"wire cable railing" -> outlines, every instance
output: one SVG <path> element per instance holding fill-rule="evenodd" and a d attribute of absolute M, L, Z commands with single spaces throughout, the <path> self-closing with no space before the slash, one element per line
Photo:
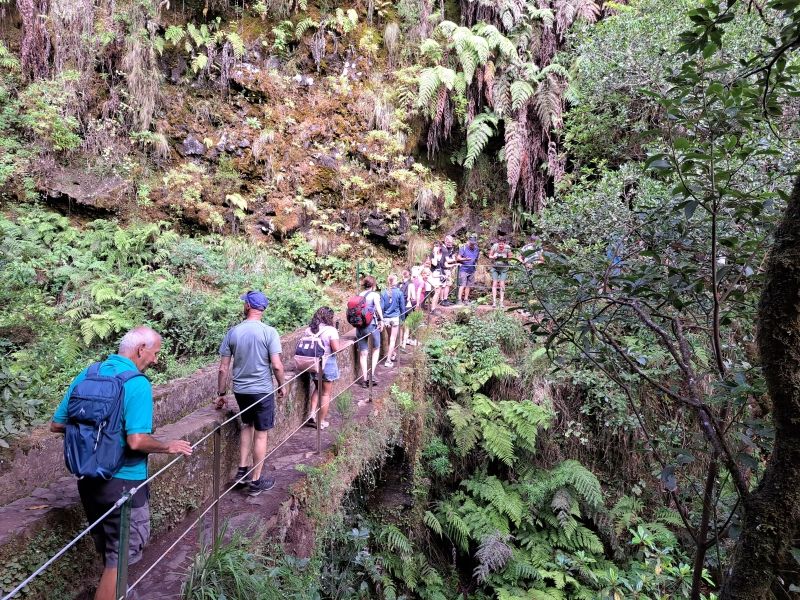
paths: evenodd
<path fill-rule="evenodd" d="M 200 521 L 213 509 L 213 543 L 217 544 L 219 529 L 219 503 L 225 496 L 242 483 L 261 465 L 303 428 L 314 417 L 317 433 L 317 454 L 321 453 L 321 419 L 317 418 L 323 407 L 327 407 L 345 393 L 354 385 L 365 379 L 367 373 L 363 372 L 323 405 L 320 386 L 317 390 L 317 408 L 294 430 L 222 493 L 219 488 L 221 473 L 221 434 L 224 427 L 271 395 L 285 388 L 316 368 L 317 385 L 321 386 L 323 357 L 314 365 L 297 372 L 272 391 L 215 426 L 212 430 L 191 444 L 193 450 L 212 437 L 213 442 L 213 500 L 198 516 L 173 542 L 137 579 L 131 586 L 127 585 L 127 576 L 129 555 L 128 551 L 120 551 L 117 576 L 116 599 L 122 600 L 151 573 L 160 562 L 165 559 Z M 117 510 L 121 510 L 119 548 L 127 550 L 130 522 L 131 500 L 137 492 L 155 480 L 186 457 L 178 455 L 163 466 L 141 483 L 125 492 L 103 515 L 85 528 L 56 553 L 8 593 L 0 600 L 10 600 L 28 586 L 105 519 Z M 373 331 L 371 330 L 353 341 L 354 345 L 366 338 L 368 345 L 367 363 L 369 372 L 374 373 L 374 369 L 389 357 L 388 352 L 373 363 Z M 373 399 L 374 376 L 368 378 L 369 402 Z M 328 357 L 334 357 L 352 347 L 347 346 L 329 354 Z M 432 290 L 426 293 L 421 305 L 437 290 Z"/>

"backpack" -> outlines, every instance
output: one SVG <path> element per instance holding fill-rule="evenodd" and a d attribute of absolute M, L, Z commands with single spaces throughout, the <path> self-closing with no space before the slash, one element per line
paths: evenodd
<path fill-rule="evenodd" d="M 372 322 L 373 314 L 368 308 L 366 300 L 366 295 L 357 295 L 350 298 L 347 304 L 346 318 L 348 323 L 357 328 L 362 329 L 366 327 Z"/>
<path fill-rule="evenodd" d="M 123 428 L 124 384 L 135 377 L 144 376 L 141 372 L 130 370 L 114 376 L 99 375 L 100 361 L 90 366 L 84 379 L 74 386 L 67 403 L 67 419 L 64 443 L 64 453 L 67 469 L 78 478 L 82 477 L 109 479 L 125 464 L 140 459 L 129 450 L 126 454 L 126 446 L 119 444 Z"/>
<path fill-rule="evenodd" d="M 325 349 L 321 339 L 322 329 L 321 325 L 316 334 L 310 331 L 303 336 L 297 343 L 294 356 L 295 367 L 296 371 L 302 372 L 308 369 L 315 369 L 318 358 L 323 358 L 323 369 L 325 361 L 324 357 Z"/>

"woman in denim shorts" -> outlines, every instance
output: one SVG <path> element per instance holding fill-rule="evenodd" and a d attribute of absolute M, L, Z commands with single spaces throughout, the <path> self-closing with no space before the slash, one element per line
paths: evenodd
<path fill-rule="evenodd" d="M 311 371 L 311 378 L 316 384 L 310 399 L 310 411 L 308 424 L 316 428 L 316 422 L 314 417 L 318 404 L 318 399 L 321 395 L 321 407 L 319 412 L 320 424 L 320 429 L 325 429 L 330 425 L 326 419 L 329 409 L 329 405 L 334 381 L 339 380 L 339 371 L 337 361 L 337 357 L 333 354 L 339 350 L 339 335 L 334 323 L 334 311 L 329 307 L 325 306 L 318 309 L 312 318 L 306 334 L 315 334 L 320 333 L 320 340 L 324 347 L 322 381 L 321 386 L 317 379 L 317 371 Z"/>

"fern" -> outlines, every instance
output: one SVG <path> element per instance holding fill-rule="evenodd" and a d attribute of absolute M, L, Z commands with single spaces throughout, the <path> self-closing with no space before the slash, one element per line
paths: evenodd
<path fill-rule="evenodd" d="M 438 535 L 442 537 L 443 529 L 441 523 L 434 513 L 430 511 L 426 511 L 423 517 L 423 523 Z"/>
<path fill-rule="evenodd" d="M 186 35 L 186 31 L 180 26 L 174 25 L 170 25 L 165 32 L 164 37 L 166 41 L 170 42 L 173 46 L 177 46 L 181 41 L 183 41 Z M 192 27 L 194 26 L 190 24 Z"/>
<path fill-rule="evenodd" d="M 207 67 L 208 63 L 208 55 L 201 53 L 194 56 L 191 62 L 191 67 L 193 72 L 197 73 L 203 70 Z"/>
<path fill-rule="evenodd" d="M 299 40 L 305 33 L 307 31 L 310 29 L 319 27 L 319 23 L 315 21 L 309 17 L 306 17 L 299 21 L 295 26 L 295 30 L 294 32 L 295 38 Z"/>
<path fill-rule="evenodd" d="M 526 81 L 519 80 L 513 82 L 510 87 L 510 92 L 512 101 L 512 105 L 511 107 L 513 111 L 517 111 L 523 107 L 534 94 L 534 88 Z"/>
<path fill-rule="evenodd" d="M 235 32 L 228 32 L 226 35 L 227 40 L 231 45 L 233 52 L 235 58 L 239 60 L 243 58 L 245 51 L 245 46 L 244 42 L 240 36 Z"/>
<path fill-rule="evenodd" d="M 378 532 L 378 540 L 392 552 L 406 555 L 413 553 L 413 548 L 411 543 L 405 535 L 394 525 L 387 525 Z"/>
<path fill-rule="evenodd" d="M 515 194 L 522 170 L 522 165 L 525 158 L 525 146 L 527 141 L 526 128 L 525 123 L 517 119 L 511 120 L 505 120 L 505 157 L 507 168 L 507 180 L 509 187 L 509 193 L 512 198 Z"/>
<path fill-rule="evenodd" d="M 498 116 L 491 112 L 483 112 L 474 119 L 469 125 L 467 131 L 467 150 L 466 157 L 463 164 L 465 168 L 469 169 L 473 168 L 475 162 L 495 132 L 498 121 Z"/>
<path fill-rule="evenodd" d="M 500 460 L 509 466 L 513 466 L 516 459 L 514 452 L 514 447 L 512 434 L 506 429 L 498 425 L 491 421 L 486 421 L 483 426 L 482 430 L 483 436 L 483 446 L 488 451 L 489 455 Z"/>
<path fill-rule="evenodd" d="M 643 508 L 641 501 L 637 498 L 630 496 L 622 496 L 614 505 L 610 512 L 617 534 L 633 526 L 639 522 L 639 515 Z"/>

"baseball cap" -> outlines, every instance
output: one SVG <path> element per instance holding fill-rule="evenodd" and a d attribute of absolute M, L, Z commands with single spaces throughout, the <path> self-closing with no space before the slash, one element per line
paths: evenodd
<path fill-rule="evenodd" d="M 251 308 L 264 311 L 268 306 L 269 300 L 263 293 L 257 290 L 252 290 L 240 296 L 240 299 L 247 303 Z"/>

